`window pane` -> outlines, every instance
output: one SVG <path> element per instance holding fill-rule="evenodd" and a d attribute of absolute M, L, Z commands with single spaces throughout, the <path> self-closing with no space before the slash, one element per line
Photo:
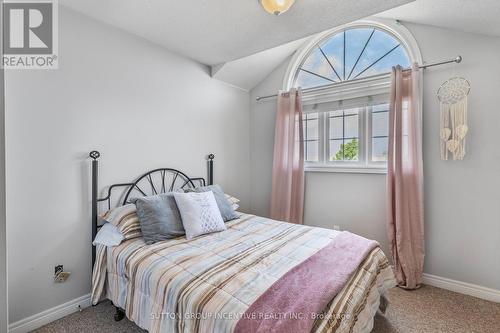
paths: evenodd
<path fill-rule="evenodd" d="M 343 137 L 343 117 L 336 117 L 334 118 L 329 118 L 330 124 L 329 122 L 330 130 L 330 139 L 342 139 Z"/>
<path fill-rule="evenodd" d="M 341 148 L 343 140 L 330 140 L 330 161 L 343 160 L 343 156 L 341 150 Z"/>
<path fill-rule="evenodd" d="M 343 119 L 345 119 L 345 131 L 344 136 L 347 138 L 358 138 L 358 124 L 359 124 L 358 120 L 358 116 L 357 114 L 355 115 L 347 116 Z"/>
<path fill-rule="evenodd" d="M 380 138 L 373 138 L 372 141 L 372 161 L 376 162 L 379 161 L 387 161 L 388 147 L 388 139 L 387 137 L 384 137 Z"/>
<path fill-rule="evenodd" d="M 318 140 L 318 132 L 319 124 L 318 113 L 309 113 L 303 115 L 303 132 L 304 140 Z"/>
<path fill-rule="evenodd" d="M 376 27 L 357 27 L 338 32 L 323 41 L 315 47 L 311 51 L 305 58 L 296 75 L 295 87 L 301 86 L 304 88 L 321 86 L 338 82 L 342 82 L 377 74 L 390 72 L 392 66 L 399 65 L 407 68 L 410 63 L 404 44 L 391 34 Z"/>
<path fill-rule="evenodd" d="M 327 56 L 330 62 L 334 68 L 337 73 L 336 75 L 334 71 L 334 76 L 336 80 L 343 79 L 344 76 L 343 71 L 343 46 L 344 42 L 343 33 L 340 33 L 333 36 L 327 40 L 320 46 Z"/>
<path fill-rule="evenodd" d="M 372 153 L 371 160 L 374 162 L 380 162 L 387 161 L 388 142 L 389 110 L 389 104 L 380 104 L 372 106 Z"/>
<path fill-rule="evenodd" d="M 408 63 L 408 56 L 407 56 L 403 46 L 395 47 L 401 43 L 385 31 L 375 30 L 374 34 L 371 39 L 358 63 L 351 77 L 351 79 L 359 77 L 364 77 L 387 72 L 390 72 L 391 67 L 398 64 L 404 65 Z M 391 57 L 389 62 L 385 59 Z M 397 52 L 401 49 L 404 52 Z"/>
<path fill-rule="evenodd" d="M 358 107 L 353 109 L 331 111 L 329 114 L 329 123 L 330 129 L 329 134 L 330 136 L 329 161 L 354 160 L 358 160 L 359 156 L 359 142 L 358 138 L 359 134 L 359 111 Z"/>
<path fill-rule="evenodd" d="M 342 111 L 331 111 L 329 120 L 330 132 L 330 139 L 355 138 L 359 138 L 359 119 L 358 108 Z"/>
<path fill-rule="evenodd" d="M 330 140 L 330 161 L 349 160 L 353 161 L 357 161 L 359 157 L 359 143 L 358 139 L 353 139 L 351 140 Z"/>
<path fill-rule="evenodd" d="M 387 112 L 374 112 L 376 113 L 372 113 L 372 135 L 373 137 L 384 136 L 388 136 L 388 119 L 389 113 Z"/>
<path fill-rule="evenodd" d="M 305 157 L 306 161 L 311 162 L 318 162 L 319 160 L 319 154 L 318 141 L 306 141 L 305 144 Z"/>
<path fill-rule="evenodd" d="M 315 162 L 319 161 L 319 122 L 318 113 L 308 113 L 303 115 L 303 125 L 304 147 L 304 151 L 305 161 L 311 162 Z"/>
<path fill-rule="evenodd" d="M 296 81 L 294 85 L 296 87 L 300 87 L 304 89 L 322 86 L 329 84 L 333 83 L 332 82 L 320 77 L 311 74 L 303 71 L 299 71 Z"/>
<path fill-rule="evenodd" d="M 357 59 L 361 53 L 373 30 L 372 28 L 361 28 L 357 29 L 351 29 L 346 31 L 346 79 L 348 78 L 350 73 L 354 71 L 353 68 Z M 360 64 L 356 64 L 356 67 Z"/>
<path fill-rule="evenodd" d="M 315 120 L 309 120 L 305 121 L 306 130 L 307 136 L 305 134 L 305 138 L 308 140 L 317 140 L 318 138 L 318 119 L 313 119 Z"/>
<path fill-rule="evenodd" d="M 325 57 L 321 51 L 317 46 L 312 51 L 301 67 L 304 71 L 306 73 L 315 77 L 323 77 L 323 79 L 331 83 L 338 81 L 338 78 Z M 310 73 L 315 73 L 315 75 Z"/>
<path fill-rule="evenodd" d="M 388 55 L 379 61 L 374 67 L 378 68 L 379 72 L 390 72 L 392 66 L 399 65 L 404 68 L 408 68 L 411 64 L 409 59 L 404 48 L 400 46 Z"/>

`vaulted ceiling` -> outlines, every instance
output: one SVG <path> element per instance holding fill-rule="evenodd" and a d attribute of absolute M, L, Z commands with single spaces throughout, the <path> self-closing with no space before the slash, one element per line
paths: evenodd
<path fill-rule="evenodd" d="M 240 58 L 293 41 L 327 29 L 371 15 L 413 1 L 411 0 L 297 0 L 291 10 L 278 17 L 270 15 L 263 10 L 257 0 L 200 0 L 196 1 L 170 0 L 60 0 L 59 3 L 72 9 L 142 37 L 173 51 L 208 65 L 216 65 Z"/>
<path fill-rule="evenodd" d="M 205 0 L 191 1 L 157 0 L 59 0 L 60 4 L 144 38 L 175 52 L 204 64 L 212 65 L 212 75 L 216 78 L 246 90 L 251 89 L 303 44 L 306 37 L 339 25 L 372 15 L 379 17 L 442 27 L 462 31 L 495 36 L 500 36 L 500 0 L 350 0 L 298 0 L 289 12 L 277 17 L 267 14 L 260 6 L 258 0 Z"/>
<path fill-rule="evenodd" d="M 500 0 L 417 0 L 415 1 L 379 14 L 376 16 L 411 22 L 447 28 L 460 31 L 476 33 L 494 36 L 500 36 Z"/>

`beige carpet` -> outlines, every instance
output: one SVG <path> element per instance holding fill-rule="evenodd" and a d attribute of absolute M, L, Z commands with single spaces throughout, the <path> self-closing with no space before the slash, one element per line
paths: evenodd
<path fill-rule="evenodd" d="M 385 316 L 377 315 L 375 319 L 375 325 L 372 333 L 443 333 L 447 332 L 460 333 L 500 333 L 500 303 L 494 303 L 432 287 L 425 286 L 415 291 L 405 291 L 395 287 L 389 292 L 388 297 L 391 302 Z M 35 331 L 39 333 L 58 332 L 89 332 L 93 333 L 116 332 L 144 332 L 125 318 L 120 323 L 113 320 L 114 309 L 108 301 L 95 307 L 89 308 L 56 321 Z"/>

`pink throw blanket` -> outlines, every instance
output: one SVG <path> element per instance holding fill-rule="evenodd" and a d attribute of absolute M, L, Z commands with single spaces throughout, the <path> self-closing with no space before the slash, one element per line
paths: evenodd
<path fill-rule="evenodd" d="M 322 313 L 328 304 L 342 289 L 369 253 L 378 246 L 376 242 L 348 232 L 342 232 L 326 246 L 297 266 L 290 270 L 278 280 L 251 305 L 238 322 L 235 328 L 235 333 L 276 332 L 291 333 L 310 332 L 314 324 L 315 316 Z"/>

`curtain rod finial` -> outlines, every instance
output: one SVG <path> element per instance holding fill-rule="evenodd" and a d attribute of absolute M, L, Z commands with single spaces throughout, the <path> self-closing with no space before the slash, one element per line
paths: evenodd
<path fill-rule="evenodd" d="M 95 151 L 91 151 L 89 154 L 89 158 L 90 156 L 93 160 L 97 160 L 100 156 L 100 153 L 99 152 L 94 150 Z"/>
<path fill-rule="evenodd" d="M 455 62 L 457 63 L 461 63 L 461 62 L 463 59 L 461 55 L 459 55 L 455 58 Z"/>

